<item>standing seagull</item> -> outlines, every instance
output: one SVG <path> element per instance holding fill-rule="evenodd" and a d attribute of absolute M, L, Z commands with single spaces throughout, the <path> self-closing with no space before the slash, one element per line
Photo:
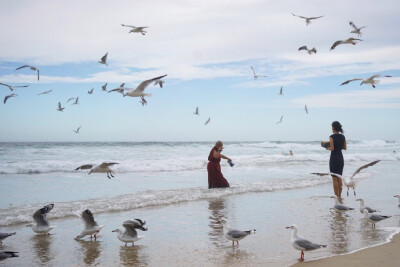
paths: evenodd
<path fill-rule="evenodd" d="M 94 217 L 92 213 L 88 208 L 81 213 L 82 214 L 76 213 L 77 216 L 81 218 L 81 219 L 84 224 L 84 228 L 80 234 L 75 238 L 79 239 L 82 238 L 87 235 L 90 235 L 91 241 L 93 236 L 96 242 L 96 236 L 105 225 L 100 225 L 100 227 L 94 219 Z"/>
<path fill-rule="evenodd" d="M 235 240 L 237 243 L 237 247 L 239 247 L 239 243 L 238 241 L 253 233 L 255 233 L 256 230 L 255 229 L 246 231 L 244 231 L 233 229 L 230 228 L 226 219 L 224 218 L 220 221 L 222 222 L 223 230 L 225 238 L 232 241 L 232 247 L 234 247 L 234 244 Z"/>
<path fill-rule="evenodd" d="M 2 244 L 2 241 L 7 238 L 7 237 L 12 236 L 16 234 L 16 232 L 12 232 L 14 233 L 0 233 L 0 244 Z"/>
<path fill-rule="evenodd" d="M 333 208 L 338 211 L 345 211 L 354 210 L 354 208 L 351 208 L 342 204 L 339 203 L 338 200 L 337 196 L 331 196 L 331 198 L 334 198 L 334 204 Z"/>
<path fill-rule="evenodd" d="M 199 115 L 199 109 L 197 106 L 196 109 L 194 113 L 192 114 L 196 115 Z"/>
<path fill-rule="evenodd" d="M 80 126 L 75 130 L 73 130 L 74 132 L 78 134 L 80 130 L 81 126 Z"/>
<path fill-rule="evenodd" d="M 110 180 L 112 176 L 114 178 L 113 174 L 111 174 L 115 172 L 109 167 L 116 164 L 120 164 L 119 163 L 113 162 L 104 162 L 99 165 L 87 164 L 80 166 L 75 169 L 75 171 L 81 170 L 90 169 L 90 172 L 87 174 L 96 173 L 107 173 L 107 176 Z"/>
<path fill-rule="evenodd" d="M 282 115 L 280 119 L 276 124 L 282 123 L 283 117 Z"/>
<path fill-rule="evenodd" d="M 6 96 L 5 97 L 3 102 L 4 102 L 5 105 L 7 101 L 7 100 L 12 97 L 18 96 L 18 95 L 14 93 Z"/>
<path fill-rule="evenodd" d="M 57 110 L 61 112 L 66 108 L 62 107 L 60 102 L 58 102 L 58 106 Z"/>
<path fill-rule="evenodd" d="M 283 87 L 281 86 L 280 90 L 279 95 L 283 95 Z"/>
<path fill-rule="evenodd" d="M 37 73 L 37 77 L 39 82 L 39 69 L 33 66 L 28 65 L 24 65 L 22 66 L 17 68 L 16 70 L 18 70 L 24 68 L 31 68 L 29 69 L 36 71 Z"/>
<path fill-rule="evenodd" d="M 204 125 L 208 125 L 206 124 L 210 123 L 210 116 L 207 121 L 206 121 Z"/>
<path fill-rule="evenodd" d="M 259 77 L 269 77 L 265 75 L 257 75 L 253 67 L 251 65 L 251 67 L 253 74 L 254 79 L 257 79 Z"/>
<path fill-rule="evenodd" d="M 0 84 L 1 85 L 8 87 L 10 90 L 11 91 L 12 91 L 16 88 L 20 88 L 27 87 L 30 85 L 18 86 L 12 86 L 7 84 L 1 83 Z"/>
<path fill-rule="evenodd" d="M 36 95 L 43 95 L 48 94 L 53 91 L 51 90 L 47 90 L 49 91 L 45 91 L 38 94 Z"/>
<path fill-rule="evenodd" d="M 88 91 L 88 94 L 93 94 L 94 88 L 92 88 L 92 89 Z"/>
<path fill-rule="evenodd" d="M 133 89 L 128 90 L 128 88 L 125 89 L 127 92 L 123 94 L 123 96 L 138 97 L 142 97 L 146 96 L 150 97 L 152 95 L 144 93 L 144 91 L 148 85 L 149 85 L 154 82 L 163 78 L 168 75 L 163 75 L 161 76 L 160 76 L 147 80 L 144 81 L 139 84 L 136 89 L 133 90 Z"/>
<path fill-rule="evenodd" d="M 107 91 L 106 86 L 107 88 L 108 83 L 105 83 L 102 87 L 103 92 L 104 91 Z"/>
<path fill-rule="evenodd" d="M 298 47 L 298 51 L 304 50 L 307 51 L 307 52 L 310 56 L 312 53 L 316 54 L 317 52 L 317 51 L 314 46 L 312 49 L 308 49 L 307 46 L 303 46 L 299 48 Z"/>
<path fill-rule="evenodd" d="M 38 210 L 33 214 L 33 218 L 36 224 L 31 223 L 26 226 L 31 226 L 33 231 L 36 233 L 43 234 L 49 234 L 48 232 L 55 227 L 50 225 L 47 219 L 47 214 L 53 209 L 54 205 L 55 204 L 49 204 Z"/>
<path fill-rule="evenodd" d="M 107 60 L 108 52 L 100 59 L 102 60 L 98 61 L 98 63 L 102 64 L 106 64 L 104 65 L 109 66 L 107 64 Z"/>
<path fill-rule="evenodd" d="M 144 31 L 145 28 L 150 28 L 146 26 L 137 27 L 129 25 L 121 24 L 121 26 L 126 27 L 132 28 L 131 29 L 129 33 L 142 33 L 140 34 L 144 35 L 148 32 Z"/>
<path fill-rule="evenodd" d="M 323 17 L 325 16 L 311 17 L 307 17 L 296 15 L 292 13 L 291 13 L 292 15 L 300 18 L 305 19 L 306 25 L 308 26 L 311 22 L 311 20 L 318 19 Z"/>
<path fill-rule="evenodd" d="M 370 221 L 372 223 L 372 227 L 375 228 L 375 225 L 376 223 L 389 218 L 392 216 L 387 216 L 375 214 L 370 214 L 368 210 L 369 209 L 364 209 L 364 217 Z"/>
<path fill-rule="evenodd" d="M 16 254 L 20 252 L 8 251 L 0 251 L 0 260 L 7 259 L 5 258 L 20 257 Z"/>
<path fill-rule="evenodd" d="M 312 251 L 320 248 L 324 248 L 327 246 L 325 245 L 321 245 L 313 243 L 305 239 L 297 234 L 298 230 L 297 225 L 293 224 L 285 229 L 292 229 L 291 242 L 292 246 L 296 249 L 301 251 L 301 256 L 299 260 L 300 261 L 304 261 L 304 251 Z"/>
<path fill-rule="evenodd" d="M 352 33 L 357 34 L 359 38 L 360 37 L 362 36 L 361 29 L 365 28 L 366 27 L 368 26 L 359 27 L 361 28 L 356 27 L 356 25 L 351 21 L 349 21 L 349 24 L 355 29 L 349 33 Z"/>
<path fill-rule="evenodd" d="M 339 40 L 335 42 L 334 43 L 331 48 L 330 50 L 334 50 L 338 45 L 345 44 L 350 44 L 354 45 L 358 42 L 355 41 L 363 41 L 363 40 L 355 38 L 349 38 L 345 40 Z"/>
<path fill-rule="evenodd" d="M 366 209 L 369 213 L 373 213 L 379 211 L 377 210 L 376 210 L 364 205 L 364 200 L 361 198 L 357 199 L 356 200 L 356 201 L 360 201 L 360 212 L 363 213 L 364 213 L 364 209 Z"/>
<path fill-rule="evenodd" d="M 304 108 L 306 113 L 308 114 L 308 109 L 306 104 Z"/>
<path fill-rule="evenodd" d="M 387 75 L 376 74 L 366 79 L 358 78 L 353 79 L 349 80 L 346 81 L 341 84 L 340 85 L 340 86 L 345 85 L 349 83 L 354 81 L 361 80 L 362 82 L 361 81 L 360 85 L 367 84 L 371 84 L 371 85 L 374 89 L 376 86 L 374 85 L 379 83 L 379 80 L 375 80 L 375 78 L 380 77 L 393 77 L 389 75 Z"/>
<path fill-rule="evenodd" d="M 148 231 L 147 227 L 144 227 L 147 221 L 139 219 L 135 219 L 133 220 L 128 220 L 123 222 L 123 226 L 125 229 L 124 233 L 122 230 L 118 229 L 113 230 L 112 232 L 117 232 L 119 236 L 117 236 L 119 240 L 125 243 L 125 246 L 127 246 L 127 243 L 132 243 L 132 246 L 134 246 L 134 242 L 138 241 L 140 239 L 144 237 L 142 236 L 138 236 L 137 233 L 136 229 L 138 229 L 144 231 Z"/>

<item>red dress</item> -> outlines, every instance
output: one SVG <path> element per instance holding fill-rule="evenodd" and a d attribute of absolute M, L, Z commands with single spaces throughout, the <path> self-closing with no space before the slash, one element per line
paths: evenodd
<path fill-rule="evenodd" d="M 230 186 L 228 182 L 224 177 L 221 171 L 220 163 L 221 159 L 221 158 L 216 159 L 213 155 L 214 150 L 218 149 L 214 146 L 210 152 L 209 156 L 208 158 L 209 162 L 207 166 L 208 176 L 208 181 L 209 189 L 212 188 L 219 188 L 228 187 Z"/>

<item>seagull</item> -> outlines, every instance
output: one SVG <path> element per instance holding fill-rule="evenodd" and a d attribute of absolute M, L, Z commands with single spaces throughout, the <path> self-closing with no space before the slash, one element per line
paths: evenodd
<path fill-rule="evenodd" d="M 163 88 L 163 83 L 164 85 L 165 81 L 160 79 L 161 80 L 156 80 L 154 83 L 155 86 L 158 85 L 161 87 L 159 88 Z"/>
<path fill-rule="evenodd" d="M 45 91 L 38 94 L 36 95 L 43 95 L 48 94 L 53 91 L 51 90 L 47 90 L 49 91 Z"/>
<path fill-rule="evenodd" d="M 99 165 L 87 164 L 80 166 L 75 169 L 75 171 L 87 169 L 90 169 L 90 172 L 87 174 L 96 173 L 107 173 L 107 176 L 110 180 L 112 176 L 114 178 L 113 174 L 111 174 L 115 172 L 109 167 L 120 163 L 112 162 L 104 162 Z"/>
<path fill-rule="evenodd" d="M 74 132 L 78 134 L 80 130 L 81 126 L 80 126 L 75 130 L 73 130 Z"/>
<path fill-rule="evenodd" d="M 286 227 L 286 229 L 292 229 L 291 242 L 292 246 L 296 249 L 301 251 L 301 256 L 299 260 L 300 261 L 304 261 L 304 251 L 312 251 L 320 248 L 324 248 L 328 246 L 313 243 L 305 239 L 297 234 L 298 230 L 297 225 L 293 224 L 293 225 Z"/>
<path fill-rule="evenodd" d="M 62 107 L 60 102 L 58 102 L 58 106 L 57 110 L 61 112 L 66 108 Z"/>
<path fill-rule="evenodd" d="M 325 16 L 311 17 L 307 17 L 296 15 L 292 13 L 291 13 L 292 15 L 300 18 L 305 19 L 306 24 L 307 26 L 311 23 L 311 19 L 312 20 L 324 17 Z"/>
<path fill-rule="evenodd" d="M 313 54 L 312 53 L 316 54 L 317 52 L 317 51 L 314 46 L 312 49 L 308 49 L 307 46 L 303 46 L 297 49 L 299 50 L 297 51 L 306 50 L 309 55 Z"/>
<path fill-rule="evenodd" d="M 93 236 L 96 242 L 96 236 L 105 225 L 100 225 L 100 227 L 94 219 L 92 212 L 88 209 L 85 209 L 81 214 L 77 213 L 74 213 L 79 217 L 80 217 L 82 221 L 84 224 L 84 228 L 80 234 L 75 238 L 79 239 L 82 238 L 87 235 L 90 235 L 91 241 Z"/>
<path fill-rule="evenodd" d="M 280 119 L 276 124 L 282 123 L 283 117 L 282 115 Z"/>
<path fill-rule="evenodd" d="M 134 246 L 134 243 L 144 237 L 142 236 L 138 236 L 137 233 L 136 229 L 138 229 L 144 231 L 148 231 L 147 227 L 144 227 L 147 221 L 139 219 L 135 219 L 133 220 L 128 220 L 123 222 L 123 226 L 125 229 L 124 233 L 122 230 L 118 229 L 113 230 L 112 232 L 117 232 L 119 236 L 117 236 L 119 240 L 125 243 L 125 246 L 127 246 L 127 243 L 132 243 L 132 246 Z"/>
<path fill-rule="evenodd" d="M 307 114 L 308 114 L 308 109 L 306 104 L 305 107 L 306 108 L 304 108 Z"/>
<path fill-rule="evenodd" d="M 194 113 L 192 114 L 196 115 L 199 115 L 199 109 L 197 106 L 196 109 Z"/>
<path fill-rule="evenodd" d="M 351 208 L 339 203 L 338 200 L 337 196 L 331 196 L 332 199 L 333 197 L 335 201 L 334 202 L 334 209 L 338 211 L 345 211 L 354 210 L 354 208 Z"/>
<path fill-rule="evenodd" d="M 102 60 L 98 61 L 98 63 L 102 64 L 106 64 L 104 65 L 109 66 L 107 64 L 107 60 L 108 52 L 100 59 Z"/>
<path fill-rule="evenodd" d="M 7 101 L 7 100 L 12 97 L 18 96 L 18 95 L 14 93 L 6 96 L 5 97 L 3 102 L 4 102 L 5 105 Z"/>
<path fill-rule="evenodd" d="M 88 94 L 93 94 L 94 88 L 92 88 L 92 89 L 88 91 Z"/>
<path fill-rule="evenodd" d="M 253 70 L 253 75 L 254 79 L 257 79 L 259 77 L 269 77 L 265 75 L 257 75 L 253 67 L 251 65 L 252 72 Z"/>
<path fill-rule="evenodd" d="M 341 84 L 340 85 L 340 86 L 345 85 L 353 81 L 361 80 L 362 82 L 361 81 L 360 85 L 367 84 L 371 84 L 371 85 L 374 89 L 376 86 L 374 85 L 379 83 L 379 80 L 375 80 L 375 78 L 380 77 L 393 77 L 389 75 L 386 75 L 376 74 L 366 79 L 358 78 L 353 79 L 349 80 L 346 81 Z"/>
<path fill-rule="evenodd" d="M 10 90 L 11 91 L 12 91 L 16 88 L 20 88 L 27 87 L 30 85 L 18 86 L 12 86 L 7 84 L 1 83 L 0 84 L 1 85 L 8 87 Z"/>
<path fill-rule="evenodd" d="M 332 46 L 330 50 L 334 50 L 338 45 L 345 44 L 350 44 L 354 45 L 358 42 L 355 41 L 363 41 L 363 40 L 355 38 L 349 38 L 346 40 L 339 40 L 335 42 L 334 43 Z"/>
<path fill-rule="evenodd" d="M 375 225 L 376 223 L 389 218 L 392 216 L 387 216 L 375 214 L 370 214 L 368 210 L 369 209 L 364 209 L 364 217 L 370 221 L 372 223 L 372 227 L 375 228 Z"/>
<path fill-rule="evenodd" d="M 283 95 L 283 87 L 281 86 L 280 90 L 279 95 Z"/>
<path fill-rule="evenodd" d="M 400 195 L 395 195 L 394 197 L 398 198 L 398 206 L 400 209 Z"/>
<path fill-rule="evenodd" d="M 244 231 L 233 229 L 230 228 L 226 219 L 224 218 L 222 218 L 221 223 L 222 221 L 223 230 L 225 238 L 232 241 L 232 247 L 234 247 L 234 243 L 235 241 L 237 242 L 237 246 L 239 247 L 239 243 L 238 241 L 253 233 L 255 233 L 256 230 L 255 229 L 246 231 Z"/>
<path fill-rule="evenodd" d="M 7 237 L 12 236 L 16 234 L 16 232 L 10 233 L 1 233 L 0 231 L 0 244 L 2 244 L 2 241 L 7 238 Z"/>
<path fill-rule="evenodd" d="M 49 204 L 38 210 L 33 214 L 33 218 L 36 224 L 32 223 L 31 223 L 26 226 L 30 226 L 35 233 L 44 234 L 49 234 L 48 232 L 55 227 L 50 225 L 46 217 L 49 212 L 53 209 L 54 205 L 55 204 Z"/>
<path fill-rule="evenodd" d="M 79 102 L 79 97 L 76 97 L 75 100 L 74 104 L 73 102 L 72 105 L 76 105 L 79 104 L 78 100 Z"/>
<path fill-rule="evenodd" d="M 363 213 L 364 213 L 364 209 L 366 209 L 369 213 L 373 213 L 379 211 L 377 210 L 376 210 L 364 205 L 364 200 L 362 198 L 358 198 L 357 200 L 356 198 L 356 201 L 360 201 L 360 212 Z"/>
<path fill-rule="evenodd" d="M 108 83 L 105 83 L 102 87 L 103 92 L 104 91 L 108 91 L 106 89 Z"/>
<path fill-rule="evenodd" d="M 119 87 L 108 91 L 108 93 L 113 92 L 117 92 L 122 94 L 123 95 L 125 90 L 128 89 L 129 91 L 129 88 Z"/>
<path fill-rule="evenodd" d="M 67 103 L 71 101 L 72 100 L 77 99 L 73 97 L 71 99 L 70 97 L 67 101 Z"/>
<path fill-rule="evenodd" d="M 128 88 L 126 90 L 127 92 L 122 95 L 124 96 L 136 97 L 149 96 L 150 98 L 151 94 L 144 93 L 144 91 L 148 85 L 167 76 L 168 75 L 163 75 L 161 76 L 160 76 L 147 80 L 144 81 L 139 84 L 136 89 L 131 89 L 127 90 Z"/>
<path fill-rule="evenodd" d="M 206 124 L 210 123 L 210 116 L 207 121 L 206 121 L 204 125 L 208 125 Z"/>
<path fill-rule="evenodd" d="M 132 28 L 129 33 L 133 32 L 134 33 L 142 33 L 140 34 L 144 35 L 148 32 L 144 31 L 145 28 L 150 28 L 146 26 L 137 27 L 129 25 L 121 24 L 121 26 Z"/>
<path fill-rule="evenodd" d="M 357 34 L 359 38 L 360 37 L 362 36 L 361 29 L 365 28 L 366 27 L 368 26 L 359 27 L 361 28 L 356 27 L 356 25 L 351 21 L 349 21 L 349 24 L 355 29 L 349 33 L 352 33 Z"/>
<path fill-rule="evenodd" d="M 24 65 L 15 69 L 18 70 L 24 68 L 31 68 L 29 69 L 36 71 L 37 73 L 37 77 L 39 82 L 39 69 L 33 66 L 28 65 Z"/>
<path fill-rule="evenodd" d="M 143 105 L 141 106 L 147 105 L 147 102 L 144 97 L 141 97 L 141 100 L 139 102 Z"/>
<path fill-rule="evenodd" d="M 18 257 L 20 257 L 15 253 L 19 253 L 20 252 L 6 251 L 0 251 L 0 259 L 2 260 L 7 258 Z"/>

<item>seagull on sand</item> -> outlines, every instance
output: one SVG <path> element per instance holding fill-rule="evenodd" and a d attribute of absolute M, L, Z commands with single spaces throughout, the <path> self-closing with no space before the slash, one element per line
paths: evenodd
<path fill-rule="evenodd" d="M 104 91 L 107 91 L 106 86 L 107 88 L 108 83 L 105 83 L 102 87 L 103 92 Z"/>
<path fill-rule="evenodd" d="M 364 200 L 362 198 L 358 198 L 357 200 L 356 198 L 356 201 L 360 201 L 360 212 L 363 213 L 364 213 L 364 209 L 366 209 L 369 213 L 373 213 L 379 211 L 377 210 L 376 210 L 364 205 Z"/>
<path fill-rule="evenodd" d="M 5 97 L 3 102 L 4 102 L 5 105 L 7 101 L 7 100 L 12 97 L 18 96 L 18 95 L 14 93 L 6 96 Z"/>
<path fill-rule="evenodd" d="M 143 30 L 150 27 L 144 26 L 138 27 L 129 25 L 121 24 L 121 26 L 126 27 L 132 28 L 131 29 L 129 33 L 142 33 L 140 34 L 145 35 L 147 32 Z"/>
<path fill-rule="evenodd" d="M 334 50 L 338 45 L 345 44 L 350 44 L 354 45 L 358 42 L 355 41 L 363 41 L 363 40 L 355 38 L 349 38 L 345 40 L 339 40 L 335 42 L 334 43 L 331 48 L 330 50 Z"/>
<path fill-rule="evenodd" d="M 137 97 L 142 97 L 146 96 L 150 97 L 152 95 L 150 94 L 143 93 L 147 86 L 148 86 L 152 83 L 163 78 L 168 75 L 163 75 L 161 76 L 160 76 L 147 80 L 144 81 L 139 84 L 136 89 L 131 89 L 127 88 L 124 90 L 128 91 L 122 95 L 124 96 Z"/>
<path fill-rule="evenodd" d="M 257 75 L 253 67 L 251 65 L 251 71 L 252 69 L 254 79 L 257 79 L 259 77 L 269 77 L 265 75 Z"/>
<path fill-rule="evenodd" d="M 208 125 L 206 124 L 210 123 L 210 116 L 207 121 L 206 121 L 204 125 Z"/>
<path fill-rule="evenodd" d="M 24 65 L 15 69 L 18 70 L 24 68 L 31 68 L 29 69 L 36 71 L 37 73 L 37 77 L 39 82 L 39 69 L 33 66 L 28 65 Z"/>
<path fill-rule="evenodd" d="M 103 64 L 107 66 L 109 66 L 107 64 L 107 60 L 108 52 L 100 59 L 102 60 L 98 61 L 98 63 Z"/>
<path fill-rule="evenodd" d="M 112 176 L 114 179 L 113 173 L 115 172 L 109 167 L 116 164 L 120 164 L 119 163 L 113 162 L 104 162 L 99 165 L 87 164 L 80 166 L 75 169 L 75 171 L 82 170 L 90 169 L 90 172 L 87 174 L 96 173 L 107 173 L 107 176 L 110 180 Z"/>
<path fill-rule="evenodd" d="M 308 49 L 307 46 L 303 46 L 297 49 L 299 50 L 297 51 L 306 50 L 309 55 L 313 54 L 312 53 L 316 54 L 317 52 L 317 51 L 314 46 L 312 49 Z"/>
<path fill-rule="evenodd" d="M 38 210 L 33 214 L 33 218 L 36 224 L 32 223 L 31 223 L 26 226 L 30 226 L 35 233 L 44 234 L 49 234 L 48 232 L 55 227 L 50 225 L 47 219 L 47 214 L 53 209 L 54 205 L 55 204 L 49 204 Z"/>
<path fill-rule="evenodd" d="M 92 213 L 89 209 L 85 209 L 81 214 L 77 213 L 74 213 L 79 217 L 80 217 L 82 221 L 84 224 L 84 228 L 81 233 L 77 236 L 75 237 L 78 239 L 82 238 L 87 235 L 90 235 L 91 241 L 93 236 L 96 242 L 96 236 L 105 225 L 101 225 L 99 226 L 97 222 L 94 219 L 94 217 Z"/>
<path fill-rule="evenodd" d="M 92 88 L 92 89 L 88 91 L 88 94 L 93 94 L 94 88 Z"/>
<path fill-rule="evenodd" d="M 239 247 L 239 240 L 240 240 L 251 234 L 255 233 L 256 230 L 255 229 L 246 231 L 243 231 L 235 229 L 230 228 L 226 219 L 224 218 L 222 218 L 221 222 L 223 227 L 223 231 L 225 238 L 232 241 L 232 247 L 234 247 L 234 243 L 236 240 L 237 244 L 237 247 Z"/>
<path fill-rule="evenodd" d="M 165 81 L 160 79 L 161 80 L 156 80 L 154 83 L 155 86 L 158 85 L 161 87 L 159 88 L 163 88 L 163 83 L 164 85 Z"/>
<path fill-rule="evenodd" d="M 398 198 L 398 206 L 400 209 L 400 195 L 395 195 L 394 197 Z"/>
<path fill-rule="evenodd" d="M 74 132 L 78 134 L 80 130 L 81 126 L 80 126 L 75 130 L 73 130 Z"/>
<path fill-rule="evenodd" d="M 361 29 L 365 28 L 366 27 L 368 26 L 359 27 L 361 28 L 356 27 L 356 25 L 351 21 L 349 21 L 349 24 L 355 29 L 349 33 L 352 33 L 357 34 L 359 38 L 360 37 L 362 36 Z"/>
<path fill-rule="evenodd" d="M 148 231 L 147 227 L 143 227 L 146 223 L 146 221 L 144 220 L 138 219 L 134 219 L 132 220 L 128 220 L 123 222 L 123 226 L 125 229 L 124 233 L 122 230 L 118 229 L 113 230 L 112 232 L 117 232 L 119 236 L 117 236 L 119 240 L 125 243 L 125 246 L 127 246 L 127 243 L 132 243 L 132 246 L 134 246 L 134 243 L 144 237 L 142 236 L 138 236 L 137 233 L 136 229 L 138 229 L 144 231 Z"/>
<path fill-rule="evenodd" d="M 1 85 L 8 87 L 10 90 L 11 91 L 12 91 L 16 88 L 20 88 L 27 87 L 30 85 L 18 86 L 12 86 L 7 84 L 1 83 L 0 84 Z"/>
<path fill-rule="evenodd" d="M 306 104 L 304 108 L 306 113 L 308 114 L 308 109 Z"/>
<path fill-rule="evenodd" d="M 386 75 L 376 74 L 366 79 L 358 78 L 353 79 L 349 80 L 346 81 L 341 84 L 340 85 L 340 86 L 345 85 L 353 81 L 361 80 L 362 82 L 361 81 L 360 85 L 367 84 L 371 84 L 371 85 L 374 89 L 376 86 L 374 85 L 379 83 L 379 80 L 375 80 L 375 78 L 382 77 L 393 77 L 389 75 Z"/>
<path fill-rule="evenodd" d="M 194 113 L 192 114 L 196 115 L 199 115 L 199 109 L 197 106 L 196 109 Z"/>
<path fill-rule="evenodd" d="M 0 251 L 0 260 L 7 259 L 5 258 L 20 257 L 16 254 L 20 252 L 8 251 Z"/>
<path fill-rule="evenodd" d="M 276 124 L 282 123 L 283 117 L 282 115 L 280 119 L 277 123 L 276 121 Z"/>
<path fill-rule="evenodd" d="M 283 95 L 283 87 L 281 86 L 280 90 L 279 95 Z"/>
<path fill-rule="evenodd" d="M 296 249 L 301 251 L 301 256 L 299 260 L 300 261 L 304 261 L 304 251 L 312 251 L 320 248 L 324 248 L 327 246 L 314 243 L 305 239 L 297 234 L 298 230 L 297 225 L 293 224 L 293 225 L 286 227 L 286 229 L 292 229 L 291 242 L 292 246 Z"/>
<path fill-rule="evenodd" d="M 53 91 L 51 90 L 47 90 L 49 91 L 45 91 L 38 94 L 36 95 L 43 95 L 48 94 Z"/>
<path fill-rule="evenodd" d="M 0 231 L 0 244 L 2 244 L 2 241 L 7 238 L 7 237 L 12 236 L 16 234 L 16 232 L 10 233 L 1 233 Z"/>
<path fill-rule="evenodd" d="M 368 219 L 372 224 L 372 227 L 375 228 L 375 225 L 376 223 L 389 218 L 392 216 L 387 216 L 375 214 L 370 214 L 368 210 L 369 209 L 364 209 L 364 218 Z"/>
<path fill-rule="evenodd" d="M 66 108 L 62 107 L 60 102 L 58 102 L 58 106 L 57 110 L 61 112 Z"/>
<path fill-rule="evenodd" d="M 311 17 L 307 17 L 296 15 L 292 13 L 291 13 L 292 15 L 300 18 L 305 19 L 306 25 L 308 26 L 311 22 L 311 20 L 318 19 L 323 17 L 325 16 Z"/>
<path fill-rule="evenodd" d="M 342 204 L 339 203 L 337 196 L 332 196 L 330 197 L 334 199 L 334 204 L 333 208 L 338 211 L 345 211 L 354 210 L 354 208 L 351 208 Z"/>

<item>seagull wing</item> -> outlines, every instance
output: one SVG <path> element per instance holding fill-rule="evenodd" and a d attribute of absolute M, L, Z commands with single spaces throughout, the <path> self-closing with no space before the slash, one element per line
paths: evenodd
<path fill-rule="evenodd" d="M 349 38 L 345 41 L 350 41 L 348 42 L 355 41 L 364 41 L 362 39 L 354 38 Z"/>
<path fill-rule="evenodd" d="M 84 221 L 85 226 L 86 230 L 87 228 L 91 228 L 95 226 L 98 226 L 97 222 L 94 219 L 94 217 L 92 213 L 88 208 L 87 210 L 83 211 L 81 216 L 83 221 Z"/>
<path fill-rule="evenodd" d="M 331 50 L 335 49 L 338 45 L 342 44 L 343 41 L 341 40 L 339 40 L 335 42 L 334 43 L 331 48 L 330 50 Z"/>
<path fill-rule="evenodd" d="M 39 69 L 36 68 L 38 81 L 39 81 L 39 78 L 40 74 L 38 73 L 40 73 Z"/>
<path fill-rule="evenodd" d="M 133 91 L 136 93 L 141 93 L 145 90 L 148 85 L 157 80 L 161 79 L 166 76 L 168 75 L 164 75 L 162 76 L 161 76 L 147 80 L 144 81 L 140 83 L 136 89 Z"/>
<path fill-rule="evenodd" d="M 359 30 L 356 26 L 352 21 L 349 21 L 349 24 L 355 29 L 353 30 L 357 30 L 355 31 Z"/>
<path fill-rule="evenodd" d="M 75 167 L 75 171 L 81 170 L 92 169 L 94 165 L 92 164 L 84 164 L 86 165 L 82 165 L 76 168 Z"/>
<path fill-rule="evenodd" d="M 294 13 L 291 13 L 292 15 L 300 18 L 306 19 L 306 17 L 293 14 Z"/>
<path fill-rule="evenodd" d="M 13 94 L 5 96 L 4 100 L 4 104 L 6 104 L 7 100 L 12 97 L 16 96 L 16 94 Z"/>
<path fill-rule="evenodd" d="M 107 61 L 108 51 L 101 59 L 102 62 L 106 62 Z"/>
<path fill-rule="evenodd" d="M 310 19 L 316 19 L 324 17 L 325 16 L 319 16 L 317 17 L 309 17 L 308 19 L 312 20 Z"/>
<path fill-rule="evenodd" d="M 322 245 L 316 244 L 309 241 L 305 239 L 299 239 L 293 242 L 299 247 L 304 248 L 302 249 L 306 251 L 313 250 L 314 250 L 324 245 Z"/>
<path fill-rule="evenodd" d="M 122 24 L 121 25 L 121 26 L 128 27 L 135 29 L 138 27 L 130 25 Z"/>
<path fill-rule="evenodd" d="M 354 177 L 356 175 L 362 170 L 369 167 L 374 165 L 379 162 L 381 161 L 379 160 L 375 161 L 374 161 L 364 165 L 357 169 L 350 178 L 350 179 Z"/>
<path fill-rule="evenodd" d="M 207 121 L 206 121 L 204 125 L 207 125 L 210 121 L 210 116 Z"/>
<path fill-rule="evenodd" d="M 49 226 L 49 223 L 47 219 L 47 213 L 48 213 L 53 209 L 54 205 L 55 204 L 49 204 L 38 210 L 33 214 L 33 218 L 39 227 L 40 226 Z"/>
<path fill-rule="evenodd" d="M 144 223 L 135 219 L 136 220 L 128 220 L 123 222 L 123 226 L 126 230 L 131 236 L 136 236 L 137 234 L 136 229 L 139 229 L 143 231 L 147 231 L 147 228 L 143 227 Z"/>
<path fill-rule="evenodd" d="M 364 80 L 360 78 L 356 78 L 354 79 L 348 80 L 344 82 L 341 84 L 339 85 L 341 86 L 349 83 L 353 81 L 360 80 Z"/>
<path fill-rule="evenodd" d="M 302 46 L 298 48 L 298 51 L 304 50 L 308 50 L 307 46 Z"/>
<path fill-rule="evenodd" d="M 32 66 L 28 65 L 24 65 L 15 69 L 18 70 L 20 69 L 29 67 L 29 68 Z"/>
<path fill-rule="evenodd" d="M 81 127 L 82 126 L 79 126 L 76 131 L 79 132 L 79 131 Z"/>
<path fill-rule="evenodd" d="M 256 74 L 253 67 L 251 66 L 252 71 L 254 76 L 256 76 Z"/>
<path fill-rule="evenodd" d="M 115 165 L 115 164 L 119 164 L 120 163 L 112 162 L 103 162 L 102 165 L 101 163 L 99 167 L 102 168 L 104 168 Z"/>

